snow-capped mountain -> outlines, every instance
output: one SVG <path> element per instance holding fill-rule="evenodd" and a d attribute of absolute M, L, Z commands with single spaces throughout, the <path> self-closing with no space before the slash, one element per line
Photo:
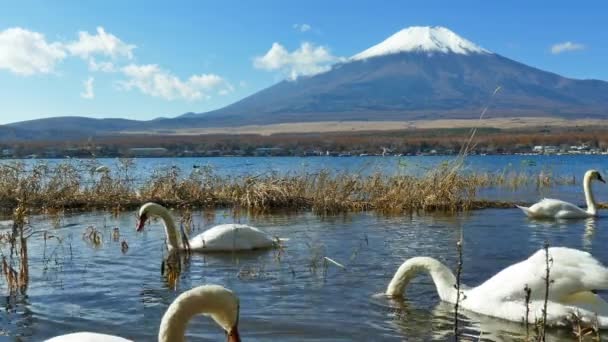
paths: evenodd
<path fill-rule="evenodd" d="M 434 27 L 424 26 L 414 26 L 402 30 L 394 34 L 382 42 L 363 51 L 351 57 L 351 60 L 359 60 L 386 55 L 405 52 L 451 53 L 462 54 L 466 55 L 472 53 L 490 53 L 490 52 L 463 38 L 446 28 L 438 26 Z"/>
<path fill-rule="evenodd" d="M 206 124 L 220 126 L 232 125 L 345 120 L 403 120 L 461 118 L 477 118 L 481 109 L 491 102 L 490 117 L 555 116 L 573 118 L 608 117 L 608 82 L 596 80 L 574 80 L 531 67 L 491 52 L 443 27 L 410 27 L 397 32 L 382 42 L 359 53 L 324 73 L 291 81 L 284 81 L 219 110 L 192 116 L 205 120 Z M 490 97 L 499 85 L 502 90 L 490 101 Z"/>
<path fill-rule="evenodd" d="M 608 82 L 596 80 L 575 80 L 537 69 L 488 51 L 443 27 L 411 27 L 398 32 L 379 44 L 365 50 L 326 72 L 309 77 L 301 77 L 294 81 L 283 81 L 219 110 L 199 114 L 189 113 L 181 117 L 140 122 L 124 120 L 101 120 L 82 118 L 53 118 L 23 122 L 8 125 L 13 128 L 41 131 L 64 130 L 68 127 L 76 127 L 78 132 L 100 132 L 127 130 L 134 126 L 140 129 L 159 129 L 209 127 L 227 127 L 244 125 L 349 120 L 364 120 L 368 121 L 467 118 L 478 118 L 481 109 L 491 103 L 486 117 L 556 116 L 566 118 L 608 118 Z M 493 92 L 500 86 L 502 90 L 490 100 Z"/>

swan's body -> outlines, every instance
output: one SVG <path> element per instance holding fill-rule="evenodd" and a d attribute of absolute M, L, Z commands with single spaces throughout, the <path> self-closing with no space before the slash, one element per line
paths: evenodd
<path fill-rule="evenodd" d="M 215 285 L 203 285 L 185 292 L 178 296 L 168 308 L 161 321 L 158 336 L 158 342 L 185 342 L 185 330 L 190 319 L 196 315 L 201 314 L 210 315 L 216 323 L 222 327 L 227 334 L 228 342 L 240 342 L 238 331 L 239 302 L 237 297 L 229 290 L 221 286 Z M 120 337 L 109 335 L 86 332 L 80 332 L 54 337 L 45 342 L 132 342 Z"/>
<path fill-rule="evenodd" d="M 277 241 L 267 234 L 257 228 L 241 224 L 226 224 L 215 226 L 196 236 L 189 240 L 186 247 L 178 240 L 178 233 L 172 216 L 168 210 L 162 206 L 154 203 L 147 203 L 140 208 L 139 213 L 139 222 L 137 227 L 138 231 L 142 229 L 146 221 L 149 216 L 158 216 L 163 220 L 169 249 L 188 249 L 192 251 L 204 252 L 249 250 L 258 249 L 271 248 L 277 246 Z"/>
<path fill-rule="evenodd" d="M 567 323 L 572 314 L 577 313 L 585 322 L 594 322 L 596 313 L 600 327 L 608 329 L 608 304 L 592 290 L 608 289 L 608 270 L 588 253 L 578 250 L 560 247 L 549 248 L 550 268 L 550 283 L 547 307 L 547 323 L 551 325 L 562 325 Z M 539 250 L 529 258 L 504 269 L 477 287 L 471 288 L 461 284 L 460 308 L 481 314 L 516 322 L 523 322 L 526 311 L 524 287 L 531 289 L 529 323 L 541 318 L 544 303 L 546 262 L 544 250 Z M 432 258 L 424 257 L 416 257 L 408 260 L 400 267 L 388 286 L 386 294 L 390 296 L 401 296 L 406 286 L 417 273 L 424 271 L 430 273 L 441 299 L 450 303 L 455 303 L 457 298 L 456 279 L 452 272 L 440 262 Z"/>
<path fill-rule="evenodd" d="M 94 167 L 92 168 L 92 172 L 95 173 L 100 173 L 107 174 L 111 171 L 109 167 L 104 165 L 100 165 L 102 166 Z"/>
<path fill-rule="evenodd" d="M 535 218 L 573 219 L 574 218 L 585 218 L 592 217 L 597 215 L 597 209 L 591 186 L 591 180 L 597 180 L 605 183 L 598 171 L 594 170 L 590 170 L 585 173 L 583 184 L 587 208 L 586 210 L 579 207 L 571 203 L 556 199 L 544 199 L 537 203 L 529 207 L 518 206 L 528 217 Z"/>

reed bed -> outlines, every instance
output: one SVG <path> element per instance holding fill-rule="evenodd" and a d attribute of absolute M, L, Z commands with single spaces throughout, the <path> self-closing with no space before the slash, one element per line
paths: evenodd
<path fill-rule="evenodd" d="M 420 175 L 399 174 L 395 175 L 352 173 L 333 173 L 329 171 L 311 172 L 284 175 L 272 173 L 239 177 L 218 175 L 211 167 L 198 168 L 187 174 L 175 166 L 157 170 L 143 179 L 132 179 L 134 163 L 129 159 L 119 160 L 118 168 L 111 172 L 94 173 L 97 164 L 94 160 L 81 162 L 67 161 L 51 166 L 42 162 L 28 167 L 23 163 L 0 164 L 0 205 L 5 212 L 15 209 L 22 200 L 30 210 L 52 213 L 56 211 L 78 209 L 82 210 L 101 209 L 118 211 L 135 208 L 148 201 L 158 202 L 166 206 L 188 208 L 215 208 L 230 207 L 258 211 L 278 209 L 301 210 L 312 210 L 320 215 L 352 211 L 375 210 L 382 213 L 400 214 L 421 211 L 446 211 L 453 212 L 492 207 L 512 207 L 513 203 L 480 200 L 475 197 L 481 188 L 497 187 L 514 189 L 525 186 L 548 187 L 555 185 L 574 184 L 576 179 L 555 177 L 548 171 L 535 175 L 523 172 L 481 173 L 464 172 L 458 163 L 444 163 Z"/>

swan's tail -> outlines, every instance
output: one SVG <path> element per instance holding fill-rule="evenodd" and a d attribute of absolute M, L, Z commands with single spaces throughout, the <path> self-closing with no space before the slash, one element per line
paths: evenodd
<path fill-rule="evenodd" d="M 525 215 L 529 217 L 533 217 L 534 215 L 534 213 L 527 207 L 516 205 L 516 207 L 522 210 L 525 214 Z"/>

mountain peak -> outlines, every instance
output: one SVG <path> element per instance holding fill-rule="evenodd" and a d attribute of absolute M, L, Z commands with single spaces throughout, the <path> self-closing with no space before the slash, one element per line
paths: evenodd
<path fill-rule="evenodd" d="M 394 34 L 382 42 L 363 51 L 351 57 L 352 60 L 360 60 L 378 56 L 386 55 L 404 52 L 429 52 L 465 54 L 474 53 L 490 53 L 490 52 L 463 38 L 447 28 L 439 26 L 432 27 L 428 26 L 414 26 L 403 29 Z"/>

